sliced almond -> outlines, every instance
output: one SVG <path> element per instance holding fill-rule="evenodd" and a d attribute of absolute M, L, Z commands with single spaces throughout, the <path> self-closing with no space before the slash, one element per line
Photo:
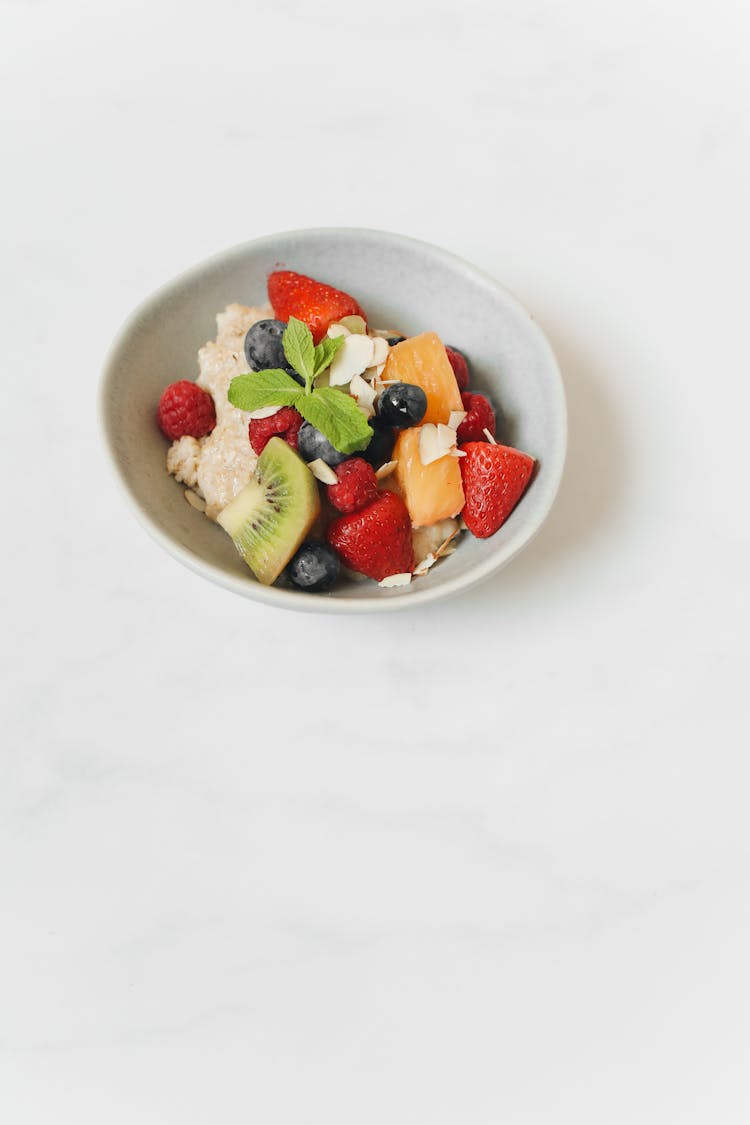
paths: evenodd
<path fill-rule="evenodd" d="M 456 431 L 449 426 L 441 423 L 436 425 L 428 423 L 421 427 L 419 446 L 419 454 L 421 463 L 425 466 L 447 455 L 457 455 L 456 442 Z"/>
<path fill-rule="evenodd" d="M 343 336 L 345 337 L 350 335 L 350 331 L 342 324 L 338 323 L 334 323 L 329 326 L 326 333 L 329 338 L 334 339 Z"/>
<path fill-rule="evenodd" d="M 255 410 L 249 413 L 249 417 L 252 419 L 265 419 L 274 416 L 282 408 L 278 406 L 269 406 Z"/>
<path fill-rule="evenodd" d="M 187 501 L 193 508 L 200 512 L 205 512 L 206 508 L 206 503 L 204 499 L 188 488 L 184 494 Z"/>
<path fill-rule="evenodd" d="M 388 576 L 379 582 L 379 586 L 385 588 L 403 586 L 410 584 L 412 577 L 411 573 L 407 572 L 399 573 Z"/>
<path fill-rule="evenodd" d="M 349 383 L 355 375 L 360 375 L 372 362 L 373 340 L 365 335 L 348 335 L 330 365 L 330 386 L 343 386 Z"/>
<path fill-rule="evenodd" d="M 466 411 L 452 411 L 449 416 L 448 426 L 455 430 L 457 430 L 468 414 Z"/>
<path fill-rule="evenodd" d="M 365 321 L 360 315 L 349 315 L 341 318 L 338 323 L 347 329 L 349 333 L 360 335 L 366 334 L 367 330 L 367 326 Z"/>
<path fill-rule="evenodd" d="M 484 428 L 483 431 L 489 443 L 495 445 L 497 443 L 494 437 L 491 433 L 488 428 Z"/>
<path fill-rule="evenodd" d="M 452 553 L 456 548 L 451 546 L 453 541 L 460 532 L 460 527 L 457 527 L 438 547 L 435 552 L 435 555 L 438 559 Z"/>
<path fill-rule="evenodd" d="M 332 467 L 322 460 L 319 457 L 308 464 L 309 469 L 318 480 L 325 484 L 336 484 L 338 479 Z"/>
<path fill-rule="evenodd" d="M 372 364 L 377 365 L 384 364 L 388 358 L 389 350 L 389 346 L 386 339 L 380 337 L 373 337 L 373 353 Z"/>
<path fill-rule="evenodd" d="M 349 386 L 349 393 L 357 399 L 358 405 L 372 407 L 376 396 L 376 390 L 360 375 L 355 375 L 351 380 Z"/>
<path fill-rule="evenodd" d="M 444 457 L 450 451 L 450 446 L 446 447 L 439 434 L 438 426 L 432 423 L 426 423 L 421 427 L 419 439 L 419 455 L 422 465 L 426 466 Z"/>
<path fill-rule="evenodd" d="M 434 564 L 437 560 L 437 556 L 430 552 L 418 565 L 415 569 L 414 574 L 416 576 L 424 576 Z"/>
<path fill-rule="evenodd" d="M 393 471 L 398 463 L 396 459 L 385 463 L 378 469 L 376 470 L 375 475 L 377 480 L 382 480 L 389 476 Z"/>

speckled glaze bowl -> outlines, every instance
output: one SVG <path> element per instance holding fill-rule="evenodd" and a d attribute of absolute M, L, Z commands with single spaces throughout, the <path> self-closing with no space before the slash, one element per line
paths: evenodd
<path fill-rule="evenodd" d="M 331 228 L 294 231 L 264 237 L 224 251 L 170 281 L 141 304 L 124 324 L 106 362 L 101 385 L 101 415 L 106 441 L 125 495 L 145 528 L 174 557 L 204 577 L 250 599 L 285 608 L 336 613 L 395 610 L 427 603 L 468 589 L 500 569 L 530 541 L 549 512 L 560 483 L 566 448 L 566 407 L 561 375 L 549 344 L 526 310 L 495 280 L 447 251 L 400 235 L 364 229 Z M 215 317 L 228 303 L 257 304 L 266 300 L 266 275 L 279 265 L 320 279 L 356 295 L 373 326 L 395 327 L 407 335 L 432 330 L 467 353 L 472 367 L 472 389 L 488 394 L 498 414 L 497 440 L 533 454 L 539 465 L 522 500 L 498 533 L 483 541 L 464 533 L 455 552 L 408 586 L 385 589 L 370 581 L 342 581 L 335 590 L 323 595 L 260 585 L 240 558 L 227 534 L 184 501 L 184 488 L 165 472 L 167 444 L 154 419 L 162 389 L 173 380 L 197 376 L 197 350 L 216 334 Z"/>

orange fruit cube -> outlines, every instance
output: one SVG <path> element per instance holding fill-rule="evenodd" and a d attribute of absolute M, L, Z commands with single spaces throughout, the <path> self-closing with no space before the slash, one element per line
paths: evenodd
<path fill-rule="evenodd" d="M 382 377 L 384 381 L 396 381 L 421 386 L 427 397 L 427 410 L 422 422 L 448 424 L 450 412 L 463 410 L 459 388 L 444 346 L 435 332 L 425 332 L 420 335 L 409 338 L 391 348 Z"/>
<path fill-rule="evenodd" d="M 421 427 L 412 427 L 400 432 L 391 458 L 397 462 L 394 474 L 414 527 L 428 526 L 440 520 L 458 515 L 464 505 L 464 497 L 459 460 L 451 455 L 447 455 L 425 466 L 420 460 L 419 447 Z"/>

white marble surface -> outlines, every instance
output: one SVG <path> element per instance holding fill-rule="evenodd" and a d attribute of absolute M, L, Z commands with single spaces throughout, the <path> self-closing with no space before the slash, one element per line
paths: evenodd
<path fill-rule="evenodd" d="M 750 1118 L 750 861 L 748 736 L 748 111 L 747 24 L 742 3 L 449 2 L 356 4 L 3 2 L 2 17 L 4 457 L 10 504 L 3 549 L 6 714 L 0 768 L 0 1120 L 8 1125 L 357 1125 L 746 1123 Z M 558 504 L 539 539 L 493 582 L 441 608 L 379 620 L 308 618 L 267 611 L 206 584 L 165 556 L 131 519 L 108 475 L 94 414 L 98 371 L 112 333 L 139 298 L 195 260 L 244 238 L 289 227 L 350 224 L 397 230 L 447 246 L 499 276 L 541 320 L 563 366 L 571 412 L 571 456 Z"/>

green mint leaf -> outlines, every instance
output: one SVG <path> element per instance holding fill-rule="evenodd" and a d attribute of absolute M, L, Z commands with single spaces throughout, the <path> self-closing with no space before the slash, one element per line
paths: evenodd
<path fill-rule="evenodd" d="M 242 410 L 250 412 L 269 406 L 280 406 L 295 405 L 298 398 L 304 395 L 304 390 L 288 373 L 280 369 L 268 369 L 263 371 L 245 374 L 235 377 L 230 383 L 228 391 L 228 399 L 231 404 Z"/>
<path fill-rule="evenodd" d="M 341 336 L 334 338 L 326 337 L 314 348 L 314 372 L 315 378 L 328 368 L 337 353 L 343 345 L 345 337 Z"/>
<path fill-rule="evenodd" d="M 373 433 L 364 415 L 352 397 L 339 389 L 328 387 L 315 389 L 310 395 L 303 395 L 295 405 L 304 418 L 324 434 L 333 446 L 342 453 L 349 454 L 365 449 L 369 443 Z"/>
<path fill-rule="evenodd" d="M 303 322 L 291 316 L 282 337 L 283 352 L 291 366 L 305 379 L 308 393 L 315 375 L 314 367 L 315 351 L 311 330 Z"/>

